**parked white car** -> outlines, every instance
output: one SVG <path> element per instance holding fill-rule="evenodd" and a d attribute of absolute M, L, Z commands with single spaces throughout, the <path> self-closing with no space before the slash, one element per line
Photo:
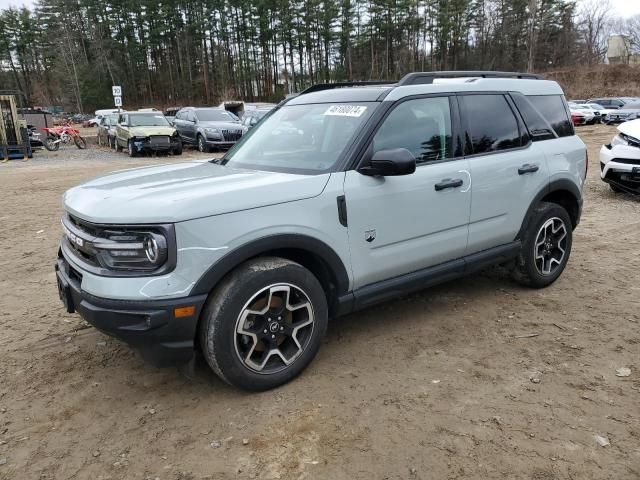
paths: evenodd
<path fill-rule="evenodd" d="M 591 125 L 599 121 L 599 115 L 596 117 L 595 111 L 585 105 L 570 103 L 569 107 L 572 114 L 577 113 L 583 115 L 585 118 L 585 124 Z"/>
<path fill-rule="evenodd" d="M 640 118 L 622 123 L 617 127 L 618 133 L 609 144 L 603 146 L 600 151 L 601 179 L 608 184 L 614 192 L 623 192 L 640 194 Z"/>
<path fill-rule="evenodd" d="M 615 109 L 608 109 L 597 103 L 590 102 L 583 105 L 590 108 L 598 115 L 599 114 L 601 123 L 605 123 L 609 114 L 615 111 Z"/>

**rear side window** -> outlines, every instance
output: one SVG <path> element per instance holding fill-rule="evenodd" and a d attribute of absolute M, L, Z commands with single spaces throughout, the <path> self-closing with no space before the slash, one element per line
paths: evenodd
<path fill-rule="evenodd" d="M 512 93 L 511 96 L 516 106 L 525 122 L 530 133 L 533 141 L 539 141 L 557 138 L 551 126 L 527 99 L 524 95 L 517 93 Z"/>
<path fill-rule="evenodd" d="M 549 123 L 559 137 L 571 136 L 574 135 L 574 128 L 566 108 L 564 100 L 561 95 L 544 95 L 540 96 L 526 96 L 532 104 L 542 115 Z"/>
<path fill-rule="evenodd" d="M 462 115 L 466 122 L 467 128 L 465 134 L 465 146 L 467 154 L 480 154 L 515 148 L 522 146 L 522 139 L 517 118 L 503 95 L 469 95 L 459 97 L 462 105 Z"/>

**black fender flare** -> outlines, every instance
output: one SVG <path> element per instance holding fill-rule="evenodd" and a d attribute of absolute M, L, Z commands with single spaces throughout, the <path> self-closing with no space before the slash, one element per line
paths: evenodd
<path fill-rule="evenodd" d="M 298 251 L 305 251 L 321 259 L 330 271 L 336 284 L 336 294 L 341 295 L 347 293 L 349 286 L 349 278 L 346 267 L 339 256 L 332 248 L 322 241 L 310 236 L 301 234 L 277 234 L 259 238 L 234 249 L 226 254 L 212 265 L 200 278 L 195 284 L 191 291 L 190 295 L 208 294 L 219 282 L 228 273 L 242 263 L 250 259 L 265 253 L 278 250 L 294 249 Z"/>
<path fill-rule="evenodd" d="M 521 239 L 522 235 L 527 227 L 533 211 L 540 203 L 543 198 L 554 192 L 565 191 L 570 193 L 574 198 L 578 206 L 578 209 L 576 221 L 576 227 L 579 222 L 583 205 L 582 195 L 577 185 L 569 179 L 559 179 L 549 183 L 549 184 L 539 191 L 528 208 L 520 229 L 515 239 Z"/>

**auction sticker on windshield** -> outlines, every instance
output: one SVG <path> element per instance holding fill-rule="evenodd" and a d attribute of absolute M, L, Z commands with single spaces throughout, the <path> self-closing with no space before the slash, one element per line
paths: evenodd
<path fill-rule="evenodd" d="M 332 105 L 325 111 L 324 115 L 339 116 L 355 117 L 359 117 L 365 112 L 367 108 L 366 106 L 348 105 Z"/>

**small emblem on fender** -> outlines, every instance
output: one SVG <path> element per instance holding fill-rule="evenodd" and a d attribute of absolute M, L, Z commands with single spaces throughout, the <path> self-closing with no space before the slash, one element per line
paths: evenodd
<path fill-rule="evenodd" d="M 369 230 L 365 231 L 365 240 L 370 243 L 374 241 L 376 237 L 376 231 L 374 228 L 373 230 Z"/>

